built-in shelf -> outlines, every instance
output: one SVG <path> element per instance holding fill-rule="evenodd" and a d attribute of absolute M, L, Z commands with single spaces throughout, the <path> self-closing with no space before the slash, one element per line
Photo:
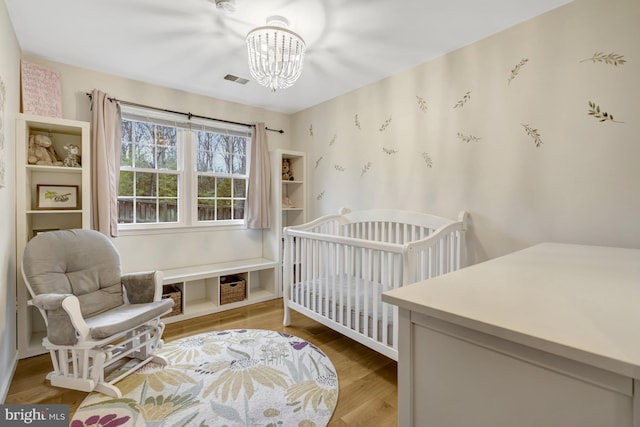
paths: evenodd
<path fill-rule="evenodd" d="M 282 295 L 281 279 L 282 247 L 282 232 L 285 227 L 302 224 L 307 221 L 306 196 L 306 183 L 307 177 L 306 156 L 304 152 L 281 149 L 270 151 L 272 174 L 272 197 L 274 201 L 272 205 L 272 227 L 265 231 L 265 235 L 263 251 L 267 257 L 277 260 L 280 264 L 278 282 L 279 295 Z M 282 180 L 282 170 L 283 160 L 288 160 L 293 180 Z"/>
<path fill-rule="evenodd" d="M 56 229 L 88 228 L 90 223 L 90 173 L 89 169 L 90 149 L 90 124 L 86 122 L 50 117 L 19 114 L 16 120 L 16 149 L 16 258 L 18 349 L 19 357 L 23 358 L 45 353 L 42 341 L 46 334 L 46 328 L 40 312 L 35 307 L 27 305 L 30 297 L 23 280 L 21 272 L 22 255 L 27 242 L 38 232 Z M 28 153 L 29 137 L 35 134 L 42 134 L 51 138 L 53 147 L 59 157 L 63 157 L 65 152 L 64 145 L 71 143 L 77 145 L 84 160 L 82 167 L 69 167 L 28 164 Z M 78 187 L 78 209 L 35 209 L 37 197 L 37 186 L 42 184 L 51 185 L 72 185 Z"/>
<path fill-rule="evenodd" d="M 276 282 L 278 276 L 279 262 L 265 258 L 254 258 L 250 259 L 163 270 L 163 285 L 180 291 L 181 310 L 177 314 L 163 317 L 164 323 L 171 323 L 238 307 L 277 298 L 279 294 L 279 289 Z M 221 287 L 226 276 L 238 276 L 243 280 L 244 297 L 236 301 L 225 303 L 221 302 Z"/>

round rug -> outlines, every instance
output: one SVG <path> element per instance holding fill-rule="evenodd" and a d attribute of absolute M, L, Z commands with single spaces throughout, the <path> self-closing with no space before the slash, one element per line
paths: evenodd
<path fill-rule="evenodd" d="M 100 426 L 105 427 L 130 426 L 196 426 L 200 427 L 233 426 L 326 426 L 334 411 L 338 396 L 338 381 L 336 371 L 330 359 L 319 349 L 310 343 L 297 337 L 275 331 L 261 330 L 228 330 L 195 335 L 167 343 L 157 352 L 170 360 L 167 366 L 150 363 L 117 383 L 123 394 L 123 398 L 114 398 L 95 392 L 88 395 L 74 415 L 70 427 Z"/>

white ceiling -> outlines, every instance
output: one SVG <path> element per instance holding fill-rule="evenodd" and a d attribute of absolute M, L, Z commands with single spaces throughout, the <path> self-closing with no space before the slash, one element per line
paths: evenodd
<path fill-rule="evenodd" d="M 236 0 L 236 12 L 227 15 L 206 0 L 5 0 L 21 48 L 24 53 L 67 64 L 226 100 L 286 113 L 296 112 L 410 68 L 569 2 L 563 0 Z M 222 79 L 227 73 L 250 79 L 244 36 L 254 27 L 264 25 L 270 15 L 282 15 L 290 21 L 291 28 L 305 38 L 307 49 L 303 73 L 294 86 L 274 93 L 252 80 L 244 86 Z"/>

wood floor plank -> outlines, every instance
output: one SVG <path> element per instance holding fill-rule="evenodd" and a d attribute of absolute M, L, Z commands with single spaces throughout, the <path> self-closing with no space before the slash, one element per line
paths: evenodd
<path fill-rule="evenodd" d="M 286 327 L 282 325 L 283 312 L 282 299 L 270 301 L 166 325 L 163 338 L 167 342 L 200 333 L 217 330 L 234 329 L 263 329 L 274 330 L 297 336 L 319 347 L 329 357 L 336 368 L 339 380 L 339 397 L 337 406 L 329 427 L 380 426 L 395 426 L 397 422 L 397 364 L 390 359 L 300 314 L 293 312 L 291 326 Z M 87 393 L 50 386 L 45 376 L 52 369 L 49 354 L 20 360 L 5 402 L 21 404 L 30 403 L 61 403 L 70 405 L 71 415 L 76 411 Z"/>

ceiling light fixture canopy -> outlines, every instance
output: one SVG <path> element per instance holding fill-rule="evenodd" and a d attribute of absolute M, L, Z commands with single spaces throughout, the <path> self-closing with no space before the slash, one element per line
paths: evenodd
<path fill-rule="evenodd" d="M 289 23 L 286 18 L 279 16 L 268 17 L 266 26 L 256 28 L 247 34 L 246 38 L 250 73 L 258 83 L 269 88 L 273 91 L 290 87 L 298 79 L 302 71 L 305 51 L 305 42 L 299 35 L 289 29 Z"/>

